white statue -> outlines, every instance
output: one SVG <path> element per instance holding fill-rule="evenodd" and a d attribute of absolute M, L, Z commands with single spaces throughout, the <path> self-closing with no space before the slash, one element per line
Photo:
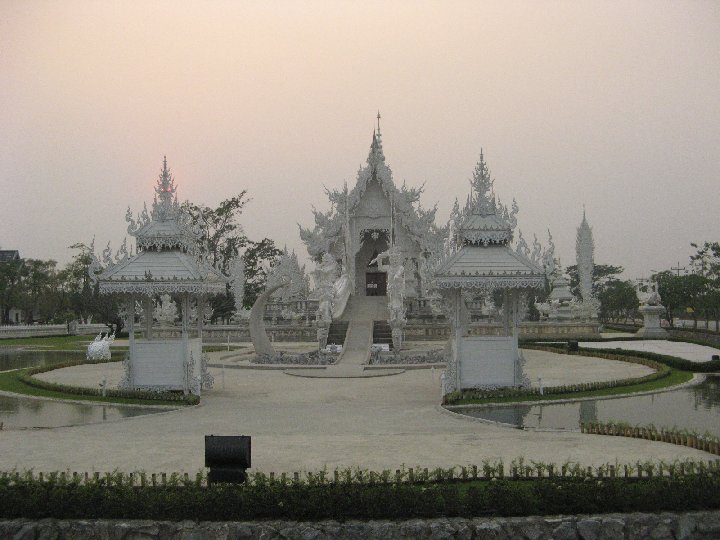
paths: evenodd
<path fill-rule="evenodd" d="M 390 249 L 377 256 L 374 260 L 370 262 L 370 265 L 377 263 L 378 270 L 387 272 L 388 279 L 387 292 L 389 299 L 388 307 L 389 309 L 389 323 L 391 327 L 393 340 L 393 344 L 395 351 L 399 351 L 402 344 L 402 332 L 406 324 L 404 299 L 405 301 L 405 269 L 403 263 L 404 258 L 402 253 L 397 246 L 392 246 Z M 387 258 L 388 264 L 382 262 Z"/>
<path fill-rule="evenodd" d="M 161 325 L 168 326 L 173 326 L 178 315 L 178 312 L 176 304 L 168 294 L 164 294 L 160 298 L 159 302 L 154 309 L 153 316 Z"/>
<path fill-rule="evenodd" d="M 111 358 L 110 346 L 113 342 L 115 337 L 114 334 L 110 335 L 109 333 L 105 336 L 101 333 L 100 333 L 88 347 L 87 354 L 87 360 L 92 361 L 109 361 Z"/>
<path fill-rule="evenodd" d="M 319 293 L 319 304 L 316 316 L 318 331 L 318 340 L 320 349 L 326 348 L 329 328 L 332 320 L 335 281 L 338 279 L 339 269 L 337 263 L 330 253 L 325 253 L 322 258 L 322 262 L 312 274 L 317 289 Z"/>

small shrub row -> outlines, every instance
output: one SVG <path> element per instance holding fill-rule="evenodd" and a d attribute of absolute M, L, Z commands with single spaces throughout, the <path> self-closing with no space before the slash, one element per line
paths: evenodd
<path fill-rule="evenodd" d="M 582 356 L 593 356 L 608 359 L 640 364 L 655 370 L 655 372 L 641 377 L 581 383 L 556 386 L 544 387 L 541 395 L 554 395 L 594 391 L 641 384 L 665 378 L 671 374 L 671 369 L 666 365 L 648 357 L 632 354 L 621 354 L 591 349 L 582 349 Z M 535 387 L 530 388 L 502 388 L 494 390 L 478 389 L 463 389 L 446 394 L 443 399 L 443 404 L 450 405 L 469 400 L 498 399 L 518 397 L 541 396 L 540 388 Z M 559 346 L 541 345 L 527 346 L 525 348 L 569 354 L 580 354 L 577 352 L 569 352 Z"/>
<path fill-rule="evenodd" d="M 107 363 L 102 359 L 101 361 L 75 361 L 31 368 L 25 370 L 18 375 L 18 380 L 27 385 L 36 388 L 49 391 L 82 396 L 95 396 L 100 397 L 104 394 L 101 388 L 82 387 L 44 381 L 35 377 L 35 375 L 57 369 L 87 364 Z M 186 396 L 181 392 L 160 392 L 145 390 L 119 389 L 109 388 L 105 390 L 106 397 L 169 402 L 176 402 L 180 404 L 195 405 L 199 403 L 199 397 L 191 394 Z"/>
<path fill-rule="evenodd" d="M 633 426 L 624 422 L 589 422 L 581 424 L 581 433 L 621 436 L 664 442 L 688 447 L 708 452 L 720 456 L 720 439 L 711 433 L 700 434 L 686 430 L 666 429 L 658 429 L 654 426 Z"/>
<path fill-rule="evenodd" d="M 271 519 L 312 520 L 329 519 L 406 519 L 419 517 L 501 515 L 543 515 L 565 513 L 629 512 L 638 511 L 684 511 L 720 508 L 720 469 L 699 463 L 692 474 L 660 475 L 626 478 L 609 475 L 597 476 L 552 474 L 545 466 L 542 476 L 529 481 L 516 465 L 514 478 L 494 477 L 489 480 L 472 480 L 404 482 L 382 481 L 382 472 L 370 482 L 370 473 L 358 471 L 350 474 L 350 480 L 342 473 L 337 481 L 330 477 L 299 480 L 256 475 L 245 485 L 214 484 L 205 486 L 200 475 L 195 481 L 175 475 L 162 485 L 151 485 L 146 474 L 141 486 L 130 476 L 117 473 L 94 477 L 84 483 L 66 474 L 54 473 L 40 479 L 31 474 L 0 474 L 0 518 L 129 519 L 183 520 L 188 519 L 213 521 Z M 358 482 L 357 475 L 366 477 L 366 481 Z"/>

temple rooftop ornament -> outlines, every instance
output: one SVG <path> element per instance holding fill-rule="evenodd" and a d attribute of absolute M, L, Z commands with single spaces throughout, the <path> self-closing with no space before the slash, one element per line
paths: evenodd
<path fill-rule="evenodd" d="M 231 280 L 211 265 L 199 249 L 201 234 L 192 224 L 191 218 L 177 202 L 176 187 L 165 158 L 155 189 L 155 197 L 150 214 L 145 207 L 136 220 L 128 208 L 126 216 L 128 233 L 136 238 L 137 250 L 135 255 L 129 254 L 125 241 L 113 261 L 109 246 L 104 250 L 102 264 L 94 255 L 89 270 L 91 281 L 97 282 L 100 294 L 112 294 L 120 296 L 125 302 L 130 348 L 123 385 L 127 387 L 160 390 L 182 390 L 198 394 L 202 385 L 212 383 L 202 356 L 202 324 L 208 295 L 226 293 L 226 286 Z M 155 298 L 161 295 L 172 295 L 180 302 L 182 315 L 182 333 L 179 339 L 153 339 L 152 327 Z M 144 323 L 144 339 L 135 339 L 134 330 L 136 301 L 142 306 Z M 190 337 L 191 302 L 196 303 L 195 312 L 199 314 L 196 333 Z"/>
<path fill-rule="evenodd" d="M 464 208 L 450 228 L 455 234 L 446 244 L 446 249 L 436 266 L 434 273 L 436 285 L 441 289 L 458 288 L 494 289 L 499 288 L 539 288 L 544 286 L 545 271 L 521 250 L 513 250 L 510 246 L 517 221 L 518 206 L 514 201 L 511 211 L 498 202 L 493 192 L 493 183 L 482 152 L 471 181 L 473 192 Z"/>

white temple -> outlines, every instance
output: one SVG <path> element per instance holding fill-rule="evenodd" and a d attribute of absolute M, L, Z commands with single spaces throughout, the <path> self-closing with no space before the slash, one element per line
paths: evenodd
<path fill-rule="evenodd" d="M 315 284 L 319 292 L 320 307 L 318 315 L 319 339 L 322 345 L 325 329 L 331 321 L 342 317 L 346 307 L 355 298 L 392 296 L 385 302 L 382 317 L 392 326 L 394 335 L 399 337 L 403 322 L 402 307 L 406 298 L 419 298 L 428 290 L 428 259 L 442 244 L 442 230 L 435 227 L 435 209 L 423 209 L 418 202 L 423 189 L 396 187 L 391 170 L 385 162 L 380 129 L 378 122 L 365 166 L 358 171 L 356 183 L 352 189 L 326 190 L 332 207 L 325 213 L 314 210 L 315 226 L 312 230 L 300 227 L 300 235 L 310 255 L 319 266 L 314 274 Z"/>
<path fill-rule="evenodd" d="M 99 293 L 117 295 L 124 301 L 129 335 L 129 354 L 123 385 L 132 389 L 177 390 L 199 394 L 202 384 L 211 384 L 211 379 L 202 362 L 202 329 L 207 295 L 225 293 L 228 279 L 199 256 L 198 244 L 199 232 L 193 229 L 189 215 L 178 204 L 174 180 L 165 161 L 155 189 L 156 196 L 149 214 L 146 207 L 136 220 L 127 209 L 128 233 L 136 238 L 137 254 L 128 253 L 125 242 L 114 261 L 108 246 L 101 264 L 95 257 L 90 269 L 90 278 L 99 283 Z M 156 312 L 154 299 L 162 295 L 170 295 L 180 301 L 182 326 L 180 338 L 153 338 L 153 316 Z M 137 302 L 141 305 L 144 335 L 142 339 L 135 339 L 135 315 Z M 193 304 L 197 315 L 197 330 L 192 336 L 190 327 Z M 174 312 L 167 296 L 158 313 Z"/>
<path fill-rule="evenodd" d="M 451 330 L 443 393 L 470 388 L 488 388 L 525 386 L 527 382 L 522 369 L 522 361 L 518 345 L 518 337 L 521 314 L 522 296 L 532 289 L 541 289 L 545 283 L 545 270 L 526 253 L 522 246 L 515 250 L 511 248 L 518 209 L 515 203 L 511 212 L 496 200 L 489 171 L 482 153 L 471 180 L 473 191 L 464 209 L 450 229 L 451 233 L 444 251 L 434 269 L 434 282 L 442 293 Z M 488 294 L 503 291 L 503 319 L 502 336 L 475 336 L 470 333 L 468 312 L 463 297 L 463 290 Z"/>

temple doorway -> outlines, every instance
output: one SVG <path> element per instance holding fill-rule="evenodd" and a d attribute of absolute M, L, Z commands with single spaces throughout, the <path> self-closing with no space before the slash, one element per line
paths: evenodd
<path fill-rule="evenodd" d="M 366 296 L 386 296 L 387 292 L 387 274 L 384 272 L 366 272 Z"/>

